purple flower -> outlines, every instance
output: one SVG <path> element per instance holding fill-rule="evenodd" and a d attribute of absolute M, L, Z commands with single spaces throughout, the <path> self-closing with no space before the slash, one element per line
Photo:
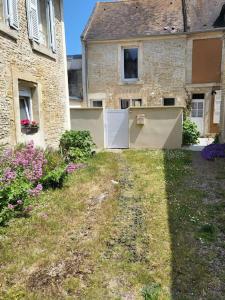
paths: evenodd
<path fill-rule="evenodd" d="M 68 165 L 66 169 L 66 172 L 69 174 L 73 173 L 74 171 L 80 169 L 84 167 L 84 165 L 82 164 L 77 164 L 72 163 L 68 164 Z"/>
<path fill-rule="evenodd" d="M 14 210 L 14 205 L 10 204 L 8 204 L 8 209 L 13 210 Z"/>
<path fill-rule="evenodd" d="M 16 177 L 16 172 L 14 171 L 10 168 L 6 168 L 4 171 L 3 176 L 3 181 L 10 182 L 8 181 L 13 181 Z"/>
<path fill-rule="evenodd" d="M 40 184 L 38 184 L 34 189 L 30 190 L 29 191 L 29 195 L 33 197 L 37 197 L 41 192 L 43 190 L 43 186 Z"/>

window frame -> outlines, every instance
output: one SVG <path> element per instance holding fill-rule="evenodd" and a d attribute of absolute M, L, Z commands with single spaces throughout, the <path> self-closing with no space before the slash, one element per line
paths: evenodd
<path fill-rule="evenodd" d="M 22 98 L 24 101 L 26 113 L 27 117 L 29 115 L 30 118 L 29 119 L 28 117 L 29 121 L 33 121 L 33 106 L 32 95 L 31 88 L 29 87 L 21 86 L 21 88 L 19 90 L 19 105 L 20 107 L 20 102 Z M 29 105 L 28 106 L 27 101 L 29 101 Z M 22 120 L 20 114 L 20 121 Z"/>
<path fill-rule="evenodd" d="M 172 107 L 176 106 L 176 98 L 172 97 L 164 97 L 162 100 L 162 102 L 163 106 L 168 107 Z M 174 100 L 174 104 L 165 104 L 166 99 L 167 100 Z"/>
<path fill-rule="evenodd" d="M 123 109 L 127 109 L 132 105 L 130 105 L 131 103 L 131 99 L 120 99 L 120 108 Z M 122 107 L 122 103 L 123 101 L 127 101 L 128 103 L 128 107 L 124 108 Z"/>
<path fill-rule="evenodd" d="M 140 62 L 140 47 L 137 45 L 134 45 L 130 46 L 122 46 L 121 49 L 121 73 L 122 81 L 125 82 L 135 82 L 139 81 L 140 75 L 140 68 L 139 70 Z M 129 50 L 127 49 L 137 49 L 137 78 L 125 78 L 125 58 L 124 54 L 125 50 Z"/>
<path fill-rule="evenodd" d="M 141 99 L 132 99 L 132 106 L 134 107 L 142 107 L 143 105 L 143 100 Z M 139 102 L 140 104 L 141 105 L 137 106 L 135 104 L 135 102 Z"/>
<path fill-rule="evenodd" d="M 98 100 L 96 99 L 91 101 L 93 109 L 94 108 L 102 108 L 103 106 L 103 100 Z M 98 103 L 96 102 L 101 102 L 101 106 L 94 106 L 94 103 Z"/>

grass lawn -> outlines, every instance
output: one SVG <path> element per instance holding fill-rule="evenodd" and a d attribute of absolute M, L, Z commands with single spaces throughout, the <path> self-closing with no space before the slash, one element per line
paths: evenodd
<path fill-rule="evenodd" d="M 85 299 L 89 300 L 122 299 L 127 300 L 150 299 L 176 299 L 180 300 L 191 299 L 225 299 L 225 161 L 206 162 L 201 159 L 199 154 L 179 151 L 125 151 L 121 153 L 100 153 L 88 163 L 88 167 L 75 173 L 62 190 L 50 191 L 42 195 L 29 218 L 12 220 L 7 228 L 0 228 L 0 299 Z"/>

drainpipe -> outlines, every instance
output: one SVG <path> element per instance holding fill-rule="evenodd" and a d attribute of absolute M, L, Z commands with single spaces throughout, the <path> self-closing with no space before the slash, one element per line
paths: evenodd
<path fill-rule="evenodd" d="M 89 107 L 88 96 L 88 84 L 87 67 L 87 46 L 86 41 L 82 39 L 82 73 L 83 95 L 83 99 L 86 103 L 87 107 Z"/>
<path fill-rule="evenodd" d="M 187 9 L 186 0 L 182 0 L 182 6 L 183 18 L 184 28 L 184 32 L 187 32 L 188 27 L 187 22 Z"/>

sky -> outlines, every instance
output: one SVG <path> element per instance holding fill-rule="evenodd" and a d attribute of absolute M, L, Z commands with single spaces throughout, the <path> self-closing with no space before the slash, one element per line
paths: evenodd
<path fill-rule="evenodd" d="M 90 16 L 97 1 L 95 0 L 64 0 L 65 27 L 66 36 L 67 50 L 67 54 L 70 55 L 77 54 L 81 54 L 81 49 L 80 36 L 84 29 L 87 22 L 88 22 L 89 16 Z M 103 0 L 106 1 L 108 0 Z"/>

